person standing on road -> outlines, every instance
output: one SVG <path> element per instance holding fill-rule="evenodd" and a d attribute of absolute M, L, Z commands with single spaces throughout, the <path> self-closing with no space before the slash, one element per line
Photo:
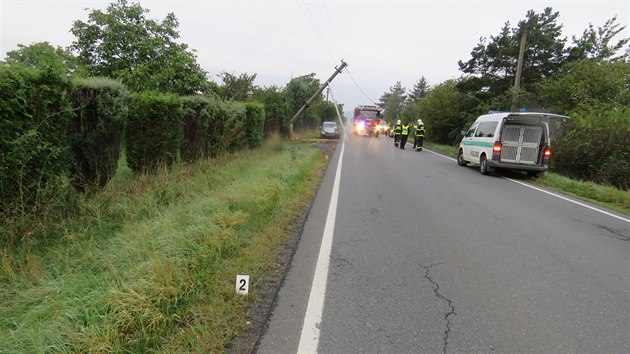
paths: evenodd
<path fill-rule="evenodd" d="M 418 119 L 417 124 L 415 127 L 415 132 L 414 130 L 415 135 L 414 142 L 414 149 L 417 151 L 421 151 L 423 146 L 423 142 L 425 133 L 425 129 L 423 123 L 421 119 Z"/>
<path fill-rule="evenodd" d="M 395 147 L 399 147 L 399 145 L 401 137 L 402 129 L 401 120 L 397 120 L 397 122 L 395 126 L 394 127 L 394 145 Z"/>
<path fill-rule="evenodd" d="M 400 149 L 404 149 L 405 145 L 407 141 L 410 130 L 411 127 L 409 121 L 401 126 L 401 138 L 400 136 L 401 141 L 400 145 Z"/>

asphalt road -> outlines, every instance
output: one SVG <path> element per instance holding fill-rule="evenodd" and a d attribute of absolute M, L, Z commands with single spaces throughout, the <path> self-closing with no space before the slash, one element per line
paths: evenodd
<path fill-rule="evenodd" d="M 306 337 L 322 353 L 385 352 L 458 353 L 630 353 L 630 221 L 630 217 L 606 210 L 625 219 L 619 219 L 530 188 L 499 176 L 482 176 L 475 167 L 459 167 L 455 161 L 431 152 L 394 149 L 392 139 L 349 136 L 344 148 L 339 143 L 305 226 L 304 232 L 267 328 L 257 349 L 259 353 L 295 353 Z M 325 284 L 321 319 L 316 316 L 315 329 L 303 328 L 309 301 L 313 302 L 311 291 L 341 151 L 344 153 L 339 177 L 338 200 L 328 267 L 323 277 Z M 311 351 L 315 348 L 302 344 L 301 350 Z M 321 284 L 313 292 L 323 292 Z"/>

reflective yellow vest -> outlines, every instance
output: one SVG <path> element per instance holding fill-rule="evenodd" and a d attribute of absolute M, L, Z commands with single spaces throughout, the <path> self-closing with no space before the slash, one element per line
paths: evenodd
<path fill-rule="evenodd" d="M 395 125 L 394 130 L 395 134 L 400 134 L 402 129 L 401 126 L 402 125 Z"/>
<path fill-rule="evenodd" d="M 409 133 L 409 125 L 403 125 L 402 128 L 402 135 L 408 135 Z"/>

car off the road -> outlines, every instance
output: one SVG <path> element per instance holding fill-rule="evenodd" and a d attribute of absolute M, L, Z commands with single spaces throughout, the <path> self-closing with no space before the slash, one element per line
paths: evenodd
<path fill-rule="evenodd" d="M 321 127 L 320 128 L 320 137 L 325 138 L 339 138 L 339 129 L 336 123 L 337 122 L 323 122 Z"/>

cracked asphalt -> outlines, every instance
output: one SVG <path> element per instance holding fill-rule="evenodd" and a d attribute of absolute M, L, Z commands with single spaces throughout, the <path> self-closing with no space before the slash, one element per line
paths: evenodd
<path fill-rule="evenodd" d="M 318 348 L 319 353 L 461 353 L 630 353 L 630 224 L 533 190 L 496 176 L 483 176 L 474 168 L 459 167 L 455 162 L 428 152 L 394 149 L 392 140 L 385 137 L 377 139 L 350 137 L 345 148 L 338 206 Z M 255 351 L 261 353 L 293 353 L 297 350 L 319 249 L 340 150 L 338 146 L 305 224 L 303 233 L 265 331 Z"/>

